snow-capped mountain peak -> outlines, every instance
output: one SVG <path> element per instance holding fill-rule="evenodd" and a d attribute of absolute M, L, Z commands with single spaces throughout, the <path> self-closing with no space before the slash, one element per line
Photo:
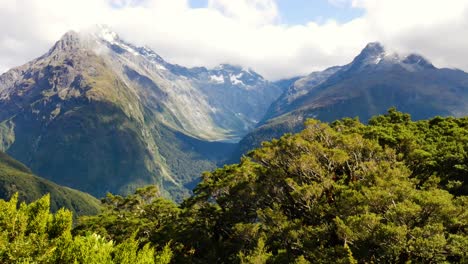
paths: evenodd
<path fill-rule="evenodd" d="M 430 62 L 420 55 L 414 54 L 402 55 L 395 52 L 391 52 L 387 51 L 381 43 L 377 42 L 372 42 L 366 45 L 366 46 L 361 52 L 352 62 L 349 66 L 349 70 L 353 71 L 357 70 L 370 69 L 377 66 L 380 67 L 392 67 L 398 65 L 409 71 L 415 71 L 423 69 L 435 68 Z"/>
<path fill-rule="evenodd" d="M 366 46 L 357 57 L 353 60 L 352 64 L 356 66 L 354 67 L 360 68 L 367 65 L 372 65 L 380 63 L 385 57 L 387 54 L 383 46 L 383 45 L 378 42 L 373 42 L 366 45 Z"/>
<path fill-rule="evenodd" d="M 150 48 L 147 46 L 140 47 L 132 44 L 120 38 L 121 37 L 108 26 L 99 24 L 81 32 L 84 36 L 85 39 L 91 39 L 90 43 L 93 45 L 98 45 L 98 49 L 102 48 L 103 46 L 109 48 L 112 52 L 123 55 L 127 54 L 143 58 L 144 59 L 151 63 L 154 63 L 157 68 L 161 70 L 167 70 L 164 64 L 167 64 L 161 56 L 160 56 Z"/>
<path fill-rule="evenodd" d="M 210 77 L 210 81 L 217 83 L 222 83 L 227 82 L 233 85 L 240 86 L 248 88 L 250 86 L 257 85 L 255 84 L 266 82 L 263 77 L 251 69 L 247 69 L 240 66 L 227 64 L 221 64 L 210 70 L 209 69 Z"/>

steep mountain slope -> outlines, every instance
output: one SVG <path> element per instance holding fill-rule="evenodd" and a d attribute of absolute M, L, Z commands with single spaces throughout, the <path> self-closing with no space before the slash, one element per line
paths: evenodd
<path fill-rule="evenodd" d="M 91 33 L 112 51 L 106 56 L 112 68 L 129 86 L 135 90 L 143 104 L 153 110 L 157 118 L 167 126 L 197 138 L 213 141 L 231 141 L 236 142 L 254 127 L 263 116 L 273 101 L 277 99 L 282 92 L 282 89 L 267 81 L 263 77 L 251 70 L 246 70 L 236 66 L 224 64 L 212 69 L 207 69 L 203 67 L 191 68 L 171 64 L 165 61 L 153 51 L 147 48 L 135 46 L 122 40 L 114 33 L 105 28 Z"/>
<path fill-rule="evenodd" d="M 213 119 L 215 123 L 222 128 L 231 131 L 228 136 L 232 142 L 238 142 L 242 136 L 254 129 L 257 124 L 265 114 L 268 108 L 274 100 L 276 100 L 284 89 L 267 81 L 261 76 L 250 69 L 243 69 L 240 67 L 224 64 L 210 70 L 202 69 L 194 79 L 193 84 L 206 96 L 208 104 L 214 109 Z"/>
<path fill-rule="evenodd" d="M 263 141 L 278 137 L 287 132 L 296 132 L 302 129 L 305 118 L 314 118 L 328 122 L 345 117 L 357 117 L 366 122 L 371 116 L 384 113 L 387 109 L 394 106 L 401 111 L 409 113 L 416 120 L 429 118 L 437 115 L 444 116 L 462 116 L 468 114 L 468 74 L 459 70 L 437 68 L 421 56 L 413 54 L 405 56 L 387 52 L 380 43 L 370 43 L 363 50 L 350 64 L 330 68 L 320 72 L 316 72 L 298 80 L 292 85 L 272 104 L 260 126 L 241 141 L 237 155 L 257 146 Z"/>
<path fill-rule="evenodd" d="M 106 27 L 98 27 L 86 32 L 69 32 L 48 52 L 41 57 L 0 76 L 0 148 L 27 165 L 36 173 L 50 178 L 55 182 L 102 196 L 108 191 L 116 193 L 126 193 L 144 184 L 157 183 L 174 196 L 186 195 L 189 187 L 202 171 L 213 169 L 217 163 L 222 162 L 233 145 L 227 142 L 234 141 L 248 132 L 265 113 L 270 103 L 278 97 L 281 89 L 266 81 L 256 73 L 227 65 L 211 70 L 203 68 L 188 68 L 168 63 L 150 49 L 135 46 L 122 40 Z M 221 155 L 214 155 L 209 151 L 215 145 Z M 250 99 L 238 104 L 240 96 Z"/>
<path fill-rule="evenodd" d="M 51 199 L 51 209 L 55 211 L 63 207 L 67 208 L 77 215 L 93 215 L 99 213 L 100 201 L 90 195 L 76 190 L 61 186 L 39 177 L 35 176 L 26 166 L 10 157 L 4 153 L 0 151 L 0 199 L 9 199 L 13 194 L 17 192 L 21 201 L 31 202 L 40 198 L 45 194 L 50 193 Z"/>
<path fill-rule="evenodd" d="M 288 88 L 298 80 L 302 78 L 304 78 L 304 76 L 298 76 L 296 77 L 288 78 L 284 79 L 280 79 L 280 80 L 274 82 L 275 85 L 285 90 Z"/>

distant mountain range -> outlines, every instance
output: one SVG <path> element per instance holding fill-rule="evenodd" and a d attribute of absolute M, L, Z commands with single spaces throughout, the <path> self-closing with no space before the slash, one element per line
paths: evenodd
<path fill-rule="evenodd" d="M 167 62 L 151 49 L 134 45 L 124 40 L 105 26 L 98 26 L 82 32 L 68 32 L 44 55 L 22 66 L 13 69 L 0 76 L 0 149 L 26 165 L 36 174 L 58 183 L 101 197 L 107 192 L 127 193 L 142 185 L 157 184 L 167 196 L 179 201 L 188 195 L 198 181 L 202 171 L 213 169 L 257 146 L 262 142 L 301 129 L 306 118 L 315 118 L 329 122 L 344 117 L 358 117 L 363 121 L 394 106 L 418 119 L 441 115 L 461 116 L 468 114 L 468 74 L 459 70 L 437 68 L 421 56 L 413 54 L 404 56 L 388 52 L 378 43 L 371 43 L 349 64 L 330 68 L 306 76 L 271 82 L 252 70 L 226 64 L 210 69 L 203 67 L 189 68 Z"/>
<path fill-rule="evenodd" d="M 415 54 L 411 54 L 404 56 L 394 53 L 387 52 L 380 43 L 369 43 L 355 59 L 347 65 L 331 67 L 323 71 L 312 73 L 295 81 L 271 106 L 258 127 L 241 141 L 235 156 L 239 155 L 259 145 L 263 141 L 279 137 L 285 133 L 300 131 L 303 127 L 303 122 L 308 118 L 313 118 L 329 122 L 346 117 L 358 117 L 361 121 L 365 122 L 372 116 L 386 112 L 390 107 L 394 107 L 403 112 L 410 113 L 413 119 L 417 120 L 438 116 L 463 116 L 468 114 L 468 74 L 460 70 L 452 69 L 438 69 L 422 56 Z"/>
<path fill-rule="evenodd" d="M 225 159 L 236 141 L 255 127 L 273 101 L 282 93 L 281 89 L 253 71 L 230 65 L 221 65 L 213 69 L 199 68 L 188 68 L 168 63 L 149 48 L 135 46 L 121 39 L 107 27 L 99 26 L 83 32 L 68 32 L 44 55 L 22 66 L 13 69 L 0 76 L 0 148 L 27 165 L 36 173 L 58 183 L 85 191 L 97 196 L 103 196 L 107 192 L 124 193 L 146 184 L 156 183 L 174 196 L 186 195 L 203 171 L 212 169 Z"/>

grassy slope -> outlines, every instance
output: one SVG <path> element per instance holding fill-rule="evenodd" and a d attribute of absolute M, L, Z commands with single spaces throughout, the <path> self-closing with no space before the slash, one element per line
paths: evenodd
<path fill-rule="evenodd" d="M 32 173 L 26 166 L 10 157 L 2 152 L 0 152 L 0 199 L 9 199 L 13 193 L 18 192 L 20 200 L 30 202 L 38 199 L 47 193 L 50 193 L 51 199 L 51 209 L 55 211 L 63 207 L 70 209 L 77 215 L 90 215 L 98 213 L 100 206 L 100 201 L 88 194 L 76 190 L 61 186 L 32 174 Z"/>

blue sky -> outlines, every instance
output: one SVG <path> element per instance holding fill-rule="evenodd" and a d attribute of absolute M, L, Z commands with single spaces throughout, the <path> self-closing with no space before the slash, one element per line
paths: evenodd
<path fill-rule="evenodd" d="M 321 24 L 327 20 L 332 19 L 338 22 L 343 23 L 350 21 L 353 19 L 364 15 L 364 9 L 356 8 L 351 7 L 349 4 L 340 4 L 342 5 L 333 4 L 328 0 L 277 0 L 277 6 L 278 6 L 281 18 L 281 23 L 290 25 L 305 24 L 312 21 Z M 189 0 L 191 7 L 196 8 L 202 8 L 207 6 L 208 0 Z"/>

